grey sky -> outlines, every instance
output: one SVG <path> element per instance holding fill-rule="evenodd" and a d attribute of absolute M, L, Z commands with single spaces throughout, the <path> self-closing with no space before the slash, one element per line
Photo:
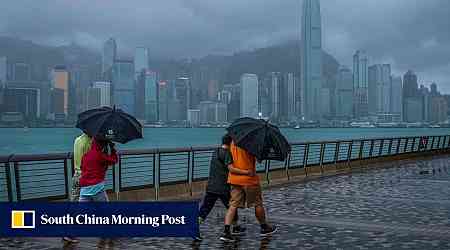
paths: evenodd
<path fill-rule="evenodd" d="M 301 0 L 150 0 L 3 0 L 0 4 L 0 35 L 12 35 L 42 43 L 57 45 L 74 41 L 79 44 L 98 49 L 107 37 L 114 37 L 118 40 L 119 54 L 129 54 L 134 46 L 146 46 L 150 48 L 150 54 L 165 57 L 196 57 L 208 54 L 227 54 L 242 50 L 267 46 L 300 37 Z M 436 81 L 441 89 L 450 94 L 450 0 L 321 0 L 324 49 L 337 58 L 340 63 L 352 66 L 352 55 L 356 49 L 365 49 L 370 57 L 370 63 L 392 63 L 395 74 L 402 74 L 409 68 L 417 72 L 420 80 L 428 84 L 432 81 Z"/>

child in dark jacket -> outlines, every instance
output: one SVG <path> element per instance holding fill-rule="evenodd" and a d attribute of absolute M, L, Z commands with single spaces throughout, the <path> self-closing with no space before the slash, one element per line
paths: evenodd
<path fill-rule="evenodd" d="M 206 189 L 206 193 L 199 211 L 199 223 L 202 223 L 207 217 L 213 208 L 218 198 L 228 210 L 230 198 L 230 187 L 227 182 L 230 166 L 234 172 L 232 166 L 233 160 L 229 149 L 232 139 L 229 135 L 224 135 L 222 138 L 222 145 L 214 151 L 211 159 L 210 166 L 209 177 Z M 246 230 L 243 227 L 236 225 L 238 219 L 236 215 L 234 221 L 235 226 L 233 227 L 232 234 L 237 235 L 241 234 Z M 203 240 L 199 235 L 195 240 Z M 237 173 L 240 174 L 248 174 L 246 173 Z"/>

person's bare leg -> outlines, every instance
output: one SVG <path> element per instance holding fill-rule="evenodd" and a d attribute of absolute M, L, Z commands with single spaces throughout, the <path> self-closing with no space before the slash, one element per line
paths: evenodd
<path fill-rule="evenodd" d="M 231 225 L 234 219 L 237 209 L 237 207 L 232 206 L 231 205 L 227 211 L 225 218 L 225 225 Z"/>
<path fill-rule="evenodd" d="M 266 224 L 266 219 L 265 210 L 263 206 L 262 205 L 260 206 L 256 206 L 255 209 L 255 215 L 259 223 L 262 225 Z"/>

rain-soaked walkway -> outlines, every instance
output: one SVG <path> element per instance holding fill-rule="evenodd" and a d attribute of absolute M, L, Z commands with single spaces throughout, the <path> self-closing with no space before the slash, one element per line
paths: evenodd
<path fill-rule="evenodd" d="M 205 240 L 199 244 L 192 244 L 191 239 L 157 238 L 145 238 L 117 239 L 111 244 L 101 245 L 108 249 L 273 249 L 428 249 L 450 249 L 450 157 L 436 157 L 432 159 L 413 161 L 401 164 L 393 168 L 367 170 L 351 174 L 329 177 L 298 184 L 293 184 L 264 191 L 264 198 L 270 220 L 279 226 L 279 231 L 270 238 L 261 238 L 251 210 L 242 211 L 242 223 L 246 224 L 249 231 L 234 244 L 225 244 L 219 241 L 218 237 L 222 229 L 223 213 L 219 206 L 201 227 Z M 0 249 L 61 249 L 63 243 L 58 239 L 47 239 L 23 240 L 0 239 Z M 98 247 L 98 239 L 85 239 L 79 245 L 69 249 L 89 249 Z"/>

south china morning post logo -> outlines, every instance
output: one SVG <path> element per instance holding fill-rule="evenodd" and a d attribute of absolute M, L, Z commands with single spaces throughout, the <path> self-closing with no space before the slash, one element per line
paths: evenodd
<path fill-rule="evenodd" d="M 34 229 L 35 227 L 35 211 L 33 210 L 12 210 L 11 213 L 11 228 L 14 229 Z"/>

